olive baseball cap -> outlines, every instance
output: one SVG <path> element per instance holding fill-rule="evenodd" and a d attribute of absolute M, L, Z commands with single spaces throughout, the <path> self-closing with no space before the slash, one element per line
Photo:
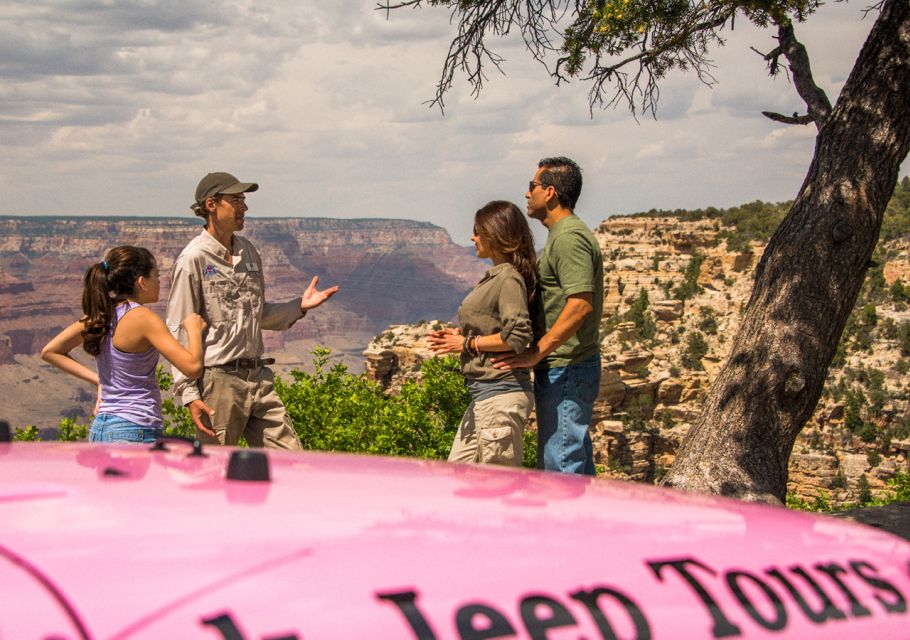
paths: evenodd
<path fill-rule="evenodd" d="M 240 182 L 234 175 L 224 172 L 208 173 L 199 183 L 196 190 L 195 197 L 196 203 L 200 204 L 204 202 L 206 198 L 221 194 L 229 195 L 256 191 L 260 186 L 256 183 L 246 183 Z"/>

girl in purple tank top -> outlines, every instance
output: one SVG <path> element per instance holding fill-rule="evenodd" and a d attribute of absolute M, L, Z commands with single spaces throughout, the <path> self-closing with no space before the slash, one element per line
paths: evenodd
<path fill-rule="evenodd" d="M 42 358 L 66 372 L 99 386 L 99 393 L 89 439 L 94 442 L 151 442 L 161 432 L 163 425 L 160 393 L 155 376 L 159 353 L 189 378 L 200 377 L 203 368 L 202 335 L 207 323 L 197 314 L 191 314 L 182 322 L 188 337 L 188 348 L 184 348 L 171 334 L 162 320 L 142 305 L 157 302 L 160 288 L 158 269 L 154 258 L 148 250 L 140 247 L 121 246 L 110 250 L 105 260 L 90 267 L 85 274 L 82 301 L 83 317 L 59 333 L 42 349 Z M 96 358 L 97 374 L 74 359 L 68 353 L 81 344 L 85 351 Z"/>

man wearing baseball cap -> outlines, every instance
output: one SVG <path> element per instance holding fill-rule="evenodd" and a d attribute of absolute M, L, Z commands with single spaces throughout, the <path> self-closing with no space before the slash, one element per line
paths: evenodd
<path fill-rule="evenodd" d="M 214 444 L 236 445 L 242 435 L 251 446 L 299 450 L 301 446 L 295 430 L 274 387 L 274 374 L 268 367 L 275 359 L 263 357 L 262 330 L 285 330 L 337 292 L 337 285 L 321 291 L 316 288 L 318 277 L 314 277 L 302 296 L 285 303 L 265 302 L 261 257 L 251 242 L 236 233 L 244 229 L 246 209 L 245 194 L 258 190 L 258 183 L 241 182 L 230 173 L 219 172 L 206 175 L 198 184 L 192 210 L 204 220 L 205 229 L 186 246 L 174 264 L 167 307 L 167 323 L 174 336 L 185 341 L 181 320 L 190 313 L 200 313 L 209 325 L 204 338 L 204 373 L 198 380 L 190 380 L 174 369 L 174 393 L 190 411 L 199 441 Z"/>

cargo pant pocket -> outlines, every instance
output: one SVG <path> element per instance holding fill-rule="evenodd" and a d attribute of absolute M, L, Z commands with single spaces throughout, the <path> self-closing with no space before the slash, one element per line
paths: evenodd
<path fill-rule="evenodd" d="M 514 465 L 516 458 L 514 431 L 511 426 L 499 426 L 479 429 L 479 462 L 487 464 L 495 464 Z"/>

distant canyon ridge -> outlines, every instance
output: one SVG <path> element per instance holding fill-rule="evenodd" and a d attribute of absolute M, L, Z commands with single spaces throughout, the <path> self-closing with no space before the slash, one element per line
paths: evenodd
<path fill-rule="evenodd" d="M 250 216 L 243 234 L 256 244 L 264 263 L 267 299 L 280 302 L 300 295 L 314 276 L 319 276 L 320 288 L 336 284 L 342 288 L 334 298 L 286 332 L 265 332 L 266 350 L 279 359 L 279 370 L 309 365 L 309 351 L 319 344 L 330 348 L 356 371 L 363 367 L 362 352 L 373 336 L 390 324 L 411 323 L 430 318 L 453 318 L 465 293 L 478 281 L 487 267 L 471 249 L 454 244 L 445 229 L 426 222 L 385 219 L 260 218 Z M 190 218 L 88 217 L 0 217 L 0 417 L 16 427 L 27 425 L 55 426 L 61 417 L 82 417 L 91 413 L 94 391 L 87 385 L 45 365 L 36 354 L 54 334 L 80 316 L 82 279 L 86 267 L 102 259 L 107 249 L 122 244 L 145 246 L 156 256 L 162 276 L 161 302 L 151 307 L 163 316 L 173 262 L 186 244 L 203 229 L 199 220 Z"/>

